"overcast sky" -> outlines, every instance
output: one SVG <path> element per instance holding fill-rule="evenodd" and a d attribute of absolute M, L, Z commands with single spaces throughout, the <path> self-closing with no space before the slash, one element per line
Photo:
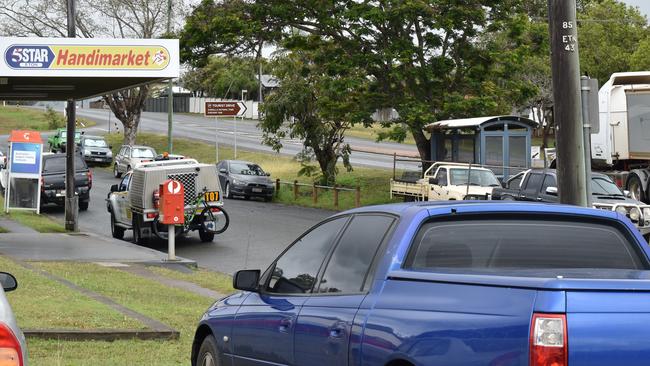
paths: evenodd
<path fill-rule="evenodd" d="M 622 0 L 622 2 L 626 3 L 626 4 L 639 7 L 639 8 L 643 14 L 650 18 L 650 0 Z"/>

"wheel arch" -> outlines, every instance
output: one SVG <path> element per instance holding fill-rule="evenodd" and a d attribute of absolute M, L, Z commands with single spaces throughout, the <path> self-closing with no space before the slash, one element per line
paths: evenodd
<path fill-rule="evenodd" d="M 194 339 L 192 344 L 191 357 L 191 365 L 196 366 L 198 354 L 200 348 L 203 341 L 207 336 L 211 335 L 215 336 L 211 329 L 207 324 L 200 324 L 195 333 Z"/>
<path fill-rule="evenodd" d="M 385 366 L 415 366 L 414 363 L 411 362 L 405 359 L 399 358 L 398 359 L 394 359 L 385 364 Z"/>

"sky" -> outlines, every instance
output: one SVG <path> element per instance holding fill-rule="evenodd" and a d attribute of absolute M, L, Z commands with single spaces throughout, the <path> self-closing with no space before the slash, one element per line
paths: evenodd
<path fill-rule="evenodd" d="M 650 0 L 620 0 L 628 5 L 640 7 L 639 8 L 641 12 L 641 13 L 645 15 L 649 18 L 650 18 Z"/>

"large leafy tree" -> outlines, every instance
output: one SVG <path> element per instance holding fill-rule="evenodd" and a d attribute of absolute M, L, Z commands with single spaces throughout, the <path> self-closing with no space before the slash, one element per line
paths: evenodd
<path fill-rule="evenodd" d="M 213 56 L 208 59 L 206 66 L 201 67 L 197 67 L 185 73 L 181 81 L 185 87 L 196 92 L 202 96 L 236 99 L 240 98 L 242 90 L 247 90 L 248 96 L 252 99 L 258 99 L 258 80 L 256 76 L 258 63 L 255 59 L 244 57 L 227 57 Z"/>
<path fill-rule="evenodd" d="M 280 82 L 280 87 L 268 96 L 263 106 L 264 117 L 259 124 L 263 132 L 265 142 L 277 150 L 281 149 L 284 137 L 297 138 L 303 141 L 304 148 L 299 157 L 303 165 L 302 173 L 311 175 L 316 169 L 320 170 L 321 183 L 332 185 L 336 183 L 337 164 L 340 159 L 347 169 L 352 170 L 349 161 L 350 148 L 344 139 L 344 132 L 356 123 L 371 123 L 367 100 L 370 83 L 363 70 L 347 65 L 339 65 L 334 69 L 331 64 L 324 65 L 317 60 L 330 50 L 326 44 L 317 51 L 298 51 L 281 55 L 275 61 L 274 71 Z M 312 160 L 316 160 L 317 168 L 311 165 Z"/>
<path fill-rule="evenodd" d="M 387 123 L 394 127 L 391 133 L 384 137 L 402 138 L 408 133 L 413 134 L 422 159 L 430 159 L 429 140 L 422 130 L 423 126 L 436 120 L 510 111 L 512 104 L 511 74 L 508 69 L 512 64 L 511 44 L 497 43 L 485 35 L 512 28 L 513 14 L 520 3 L 516 0 L 470 0 L 466 1 L 438 0 L 397 1 L 387 0 L 357 2 L 300 0 L 296 1 L 272 0 L 258 1 L 228 0 L 218 3 L 206 0 L 197 7 L 189 18 L 182 36 L 187 61 L 199 62 L 212 52 L 235 52 L 263 42 L 275 42 L 292 51 L 311 50 L 324 40 L 333 44 L 338 51 L 316 60 L 325 68 L 349 65 L 362 69 L 373 84 L 369 89 L 374 95 L 371 99 L 375 109 L 391 107 L 396 109 L 400 117 Z"/>
<path fill-rule="evenodd" d="M 597 2 L 592 2 L 585 6 L 584 12 L 578 14 L 579 23 L 578 38 L 580 49 L 580 58 L 581 70 L 591 77 L 596 78 L 602 83 L 610 78 L 612 73 L 629 71 L 633 70 L 632 58 L 642 41 L 648 37 L 648 21 L 637 8 L 629 6 L 619 1 L 613 0 L 602 0 Z"/>

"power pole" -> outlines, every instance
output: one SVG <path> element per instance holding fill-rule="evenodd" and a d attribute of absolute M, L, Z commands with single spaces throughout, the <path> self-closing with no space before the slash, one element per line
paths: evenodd
<path fill-rule="evenodd" d="M 78 231 L 78 198 L 75 194 L 75 162 L 74 158 L 75 152 L 76 107 L 74 98 L 72 98 L 67 101 L 66 161 L 65 194 L 65 229 L 69 231 Z M 68 38 L 76 38 L 75 13 L 75 0 L 67 0 L 67 18 Z"/>
<path fill-rule="evenodd" d="M 556 133 L 557 145 L 557 168 L 559 199 L 561 203 L 583 206 L 588 206 L 587 193 L 587 179 L 585 171 L 585 159 L 581 104 L 581 89 L 579 69 L 579 59 L 575 0 L 548 0 L 549 24 L 551 47 L 554 113 L 557 129 Z"/>
<path fill-rule="evenodd" d="M 173 114 L 173 81 L 170 77 L 168 85 L 168 145 L 167 149 L 170 154 L 172 153 L 173 145 L 172 136 Z M 171 33 L 172 4 L 172 0 L 168 0 L 167 7 L 168 14 L 167 25 L 167 34 L 170 35 Z"/>

